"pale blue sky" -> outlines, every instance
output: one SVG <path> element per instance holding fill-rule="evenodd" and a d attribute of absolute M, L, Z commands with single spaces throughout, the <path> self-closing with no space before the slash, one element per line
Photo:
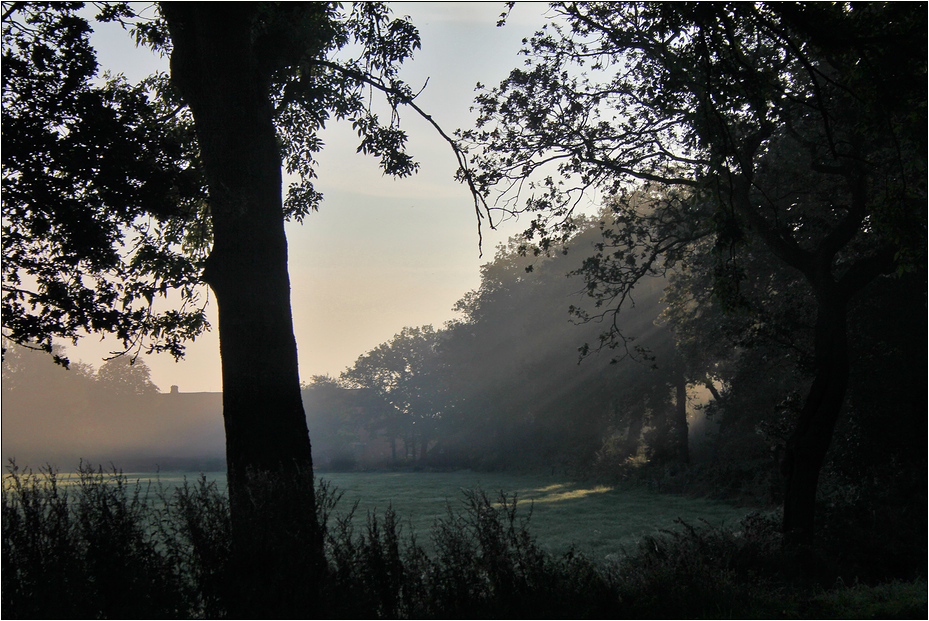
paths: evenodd
<path fill-rule="evenodd" d="M 479 286 L 479 266 L 493 257 L 495 246 L 523 228 L 512 223 L 495 232 L 484 226 L 484 257 L 480 259 L 473 202 L 466 188 L 452 179 L 458 164 L 446 143 L 424 122 L 410 113 L 401 122 L 409 134 L 411 151 L 422 165 L 418 176 L 398 181 L 381 175 L 375 159 L 356 154 L 357 139 L 349 124 L 338 124 L 325 130 L 326 149 L 320 154 L 317 186 L 326 196 L 320 211 L 307 217 L 302 225 L 288 224 L 293 313 L 302 380 L 317 374 L 337 375 L 362 354 L 390 338 L 404 327 L 428 324 L 438 327 L 456 315 L 450 308 L 467 291 Z M 403 78 L 416 87 L 430 79 L 418 102 L 447 131 L 470 126 L 475 83 L 494 85 L 523 60 L 517 54 L 523 38 L 531 35 L 545 22 L 546 3 L 517 3 L 505 27 L 495 27 L 504 4 L 495 2 L 466 3 L 390 2 L 397 15 L 409 15 L 422 34 L 422 48 L 404 68 Z M 178 364 L 168 355 L 147 357 L 154 381 L 165 393 L 174 383 L 184 392 L 222 390 L 218 341 L 215 331 L 189 345 L 186 359 Z M 117 26 L 110 26 L 95 38 L 101 66 L 125 73 L 132 80 L 158 70 L 166 70 L 167 62 L 144 50 L 137 50 Z M 69 347 L 72 357 L 98 366 L 114 345 L 91 336 L 77 348 Z M 209 310 L 215 327 L 215 307 Z"/>

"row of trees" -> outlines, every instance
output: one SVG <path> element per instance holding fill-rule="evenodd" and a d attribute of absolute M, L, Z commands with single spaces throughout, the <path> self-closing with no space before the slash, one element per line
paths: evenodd
<path fill-rule="evenodd" d="M 760 253 L 753 258 L 756 275 L 740 287 L 741 306 L 735 311 L 723 305 L 714 290 L 716 258 L 713 245 L 701 240 L 691 245 L 691 263 L 639 282 L 632 293 L 635 304 L 607 321 L 569 321 L 568 308 L 583 316 L 584 299 L 583 258 L 604 243 L 604 229 L 615 223 L 612 203 L 595 219 L 578 219 L 568 253 L 536 258 L 515 243 L 499 249 L 495 260 L 483 267 L 481 287 L 465 295 L 456 306 L 463 316 L 442 329 L 408 328 L 364 355 L 339 378 L 315 378 L 305 394 L 329 393 L 329 403 L 305 396 L 310 420 L 338 424 L 346 452 L 362 428 L 369 439 L 381 435 L 394 444 L 393 462 L 476 468 L 561 468 L 613 477 L 629 475 L 638 466 L 688 463 L 689 449 L 701 447 L 691 478 L 708 489 L 762 503 L 783 501 L 783 480 L 779 469 L 797 416 L 815 373 L 812 343 L 816 317 L 796 275 Z M 922 443 L 904 431 L 922 424 L 925 402 L 917 380 L 925 369 L 925 345 L 906 336 L 920 330 L 924 292 L 914 274 L 884 278 L 871 287 L 849 322 L 852 376 L 869 380 L 853 383 L 827 467 L 829 483 L 873 498 L 905 498 L 919 491 L 925 457 Z M 592 352 L 616 328 L 628 339 L 619 350 Z M 322 422 L 310 423 L 318 439 Z M 689 428 L 706 417 L 701 429 Z"/>
<path fill-rule="evenodd" d="M 159 388 L 151 381 L 151 370 L 142 358 L 119 357 L 107 360 L 98 368 L 83 362 L 70 365 L 71 373 L 50 373 L 44 359 L 35 355 L 27 349 L 13 344 L 8 344 L 4 356 L 2 372 L 2 386 L 5 398 L 27 400 L 42 396 L 53 398 L 62 394 L 95 392 L 116 397 L 151 395 L 159 392 Z M 52 348 L 55 355 L 64 356 L 64 349 L 57 345 Z"/>
<path fill-rule="evenodd" d="M 693 265 L 692 244 L 705 238 L 714 247 L 713 294 L 729 311 L 746 307 L 742 289 L 771 271 L 749 272 L 757 260 L 770 260 L 786 269 L 814 318 L 810 333 L 812 382 L 805 393 L 782 458 L 787 482 L 783 526 L 791 543 L 809 543 L 813 538 L 815 502 L 819 476 L 846 398 L 850 375 L 849 314 L 879 276 L 912 272 L 926 278 L 926 12 L 923 7 L 880 4 L 644 4 L 558 3 L 553 7 L 560 19 L 527 42 L 527 67 L 516 69 L 498 87 L 480 93 L 478 128 L 463 135 L 481 149 L 474 161 L 482 190 L 502 189 L 505 208 L 537 214 L 526 236 L 544 247 L 561 242 L 571 231 L 570 215 L 582 191 L 594 189 L 617 197 L 616 222 L 603 229 L 607 241 L 583 267 L 590 291 L 608 312 L 621 312 L 632 288 L 645 275 Z M 645 214 L 635 206 L 634 183 L 647 183 L 660 199 Z M 769 298 L 786 297 L 784 289 L 768 288 Z M 528 186 L 533 192 L 523 206 L 519 193 Z"/>
<path fill-rule="evenodd" d="M 570 253 L 532 257 L 515 241 L 498 249 L 495 260 L 482 267 L 481 287 L 466 294 L 455 306 L 462 316 L 436 331 L 432 326 L 409 327 L 362 356 L 337 379 L 316 377 L 309 390 L 330 390 L 337 384 L 347 391 L 363 389 L 377 394 L 390 407 L 357 410 L 355 419 L 346 420 L 347 429 L 364 427 L 369 435 L 381 434 L 395 445 L 402 443 L 401 457 L 435 465 L 484 468 L 525 467 L 589 468 L 606 438 L 625 437 L 622 460 L 640 454 L 646 458 L 687 462 L 687 389 L 683 366 L 668 325 L 658 325 L 666 280 L 657 278 L 641 282 L 636 293 L 636 307 L 622 317 L 624 329 L 639 336 L 625 351 L 580 360 L 609 328 L 604 322 L 571 320 L 569 309 L 584 305 L 584 282 L 579 275 L 580 259 L 601 237 L 596 219 L 579 222 Z"/>

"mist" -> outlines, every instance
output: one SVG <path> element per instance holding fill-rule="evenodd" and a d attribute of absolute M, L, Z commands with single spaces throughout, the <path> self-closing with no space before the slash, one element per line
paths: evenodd
<path fill-rule="evenodd" d="M 578 268 L 595 238 L 593 227 L 575 240 L 573 251 L 549 257 L 525 257 L 511 245 L 498 248 L 497 257 L 481 269 L 481 286 L 465 294 L 452 310 L 459 317 L 442 327 L 404 328 L 403 333 L 367 353 L 357 352 L 356 366 L 379 350 L 390 355 L 371 364 L 375 375 L 397 375 L 391 384 L 373 383 L 347 369 L 340 377 L 318 376 L 304 379 L 303 399 L 316 467 L 326 470 L 394 466 L 411 463 L 444 467 L 507 468 L 521 463 L 575 469 L 588 466 L 605 442 L 637 419 L 671 405 L 667 374 L 675 368 L 674 344 L 669 328 L 656 323 L 664 307 L 665 279 L 647 278 L 636 289 L 635 304 L 622 312 L 622 329 L 647 356 L 632 351 L 625 345 L 596 352 L 599 337 L 614 318 L 584 322 L 570 316 L 568 308 L 586 304 L 583 278 L 565 275 Z M 221 392 L 186 392 L 183 386 L 155 386 L 146 358 L 122 356 L 95 366 L 75 361 L 69 371 L 53 363 L 49 354 L 10 344 L 3 362 L 3 460 L 34 467 L 50 464 L 64 471 L 74 470 L 81 461 L 133 471 L 173 470 L 214 471 L 225 470 L 225 447 Z M 593 351 L 580 362 L 579 349 L 586 343 Z"/>
<path fill-rule="evenodd" d="M 93 465 L 114 465 L 126 471 L 152 471 L 156 469 L 224 470 L 224 445 L 221 393 L 163 393 L 147 380 L 147 366 L 141 357 L 130 367 L 128 356 L 106 363 L 98 370 L 85 363 L 73 363 L 67 370 L 55 364 L 47 353 L 9 345 L 3 363 L 2 402 L 2 457 L 5 464 L 14 459 L 20 467 L 53 466 L 63 471 L 75 470 L 82 460 Z M 104 371 L 114 369 L 134 371 L 115 378 Z"/>

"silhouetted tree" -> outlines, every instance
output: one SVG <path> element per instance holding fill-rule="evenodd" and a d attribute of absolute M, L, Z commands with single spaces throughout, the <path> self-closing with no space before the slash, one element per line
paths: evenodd
<path fill-rule="evenodd" d="M 131 358 L 122 356 L 107 361 L 97 370 L 95 378 L 99 388 L 104 391 L 116 395 L 146 395 L 156 393 L 160 390 L 151 380 L 151 370 L 142 358 Z"/>
<path fill-rule="evenodd" d="M 423 459 L 427 454 L 430 441 L 435 441 L 437 421 L 445 407 L 445 393 L 437 364 L 436 348 L 440 337 L 431 325 L 416 328 L 406 327 L 389 341 L 358 358 L 353 366 L 342 373 L 342 380 L 351 386 L 373 390 L 393 407 L 383 412 L 372 412 L 377 418 L 369 422 L 369 432 L 380 427 L 392 441 L 402 438 L 406 451 L 412 459 Z"/>
<path fill-rule="evenodd" d="M 243 3 L 160 3 L 158 18 L 131 26 L 136 38 L 171 56 L 171 83 L 160 77 L 135 90 L 115 83 L 99 88 L 91 86 L 96 64 L 87 39 L 89 25 L 73 12 L 81 5 L 4 4 L 4 185 L 14 191 L 4 195 L 4 251 L 28 278 L 4 267 L 4 329 L 7 336 L 21 343 L 31 337 L 50 349 L 52 336 L 76 338 L 81 331 L 115 331 L 129 348 L 140 337 L 152 337 L 149 347 L 181 354 L 181 342 L 205 328 L 202 312 L 152 314 L 152 298 L 180 286 L 188 304 L 195 284 L 208 283 L 217 301 L 223 374 L 223 400 L 234 551 L 242 588 L 232 589 L 234 613 L 242 616 L 304 614 L 316 600 L 313 577 L 322 565 L 322 542 L 316 529 L 310 445 L 301 400 L 291 313 L 284 220 L 303 217 L 322 200 L 312 186 L 319 131 L 332 119 L 351 119 L 360 139 L 359 151 L 379 157 L 384 171 L 398 177 L 413 173 L 417 165 L 404 150 L 406 135 L 397 125 L 397 109 L 405 104 L 418 112 L 412 91 L 398 79 L 397 68 L 419 45 L 418 33 L 409 21 L 391 19 L 383 3 L 359 3 L 346 10 L 333 3 Z M 104 5 L 99 19 L 128 22 L 137 19 L 130 4 Z M 370 109 L 373 90 L 385 94 L 391 121 L 383 124 Z M 281 201 L 282 163 L 301 178 Z M 358 55 L 333 61 L 333 53 L 345 47 Z"/>
<path fill-rule="evenodd" d="M 527 234 L 549 245 L 564 238 L 566 220 L 583 189 L 598 188 L 617 198 L 616 224 L 604 229 L 609 243 L 586 270 L 593 295 L 617 312 L 640 277 L 688 260 L 687 246 L 704 237 L 713 238 L 718 249 L 714 290 L 732 307 L 738 304 L 740 282 L 749 277 L 739 259 L 740 250 L 762 243 L 777 260 L 802 275 L 803 289 L 789 292 L 813 300 L 813 381 L 794 423 L 783 461 L 786 484 L 783 526 L 789 542 L 806 543 L 813 538 L 817 481 L 849 383 L 848 310 L 856 296 L 880 275 L 925 268 L 926 178 L 926 10 L 918 5 L 558 3 L 554 10 L 563 20 L 527 41 L 528 66 L 514 70 L 498 88 L 479 95 L 479 129 L 465 134 L 485 147 L 477 157 L 485 190 L 495 185 L 517 193 L 527 175 L 554 173 L 537 181 L 527 207 L 538 214 Z M 629 185 L 635 182 L 661 188 L 662 201 L 640 215 Z"/>

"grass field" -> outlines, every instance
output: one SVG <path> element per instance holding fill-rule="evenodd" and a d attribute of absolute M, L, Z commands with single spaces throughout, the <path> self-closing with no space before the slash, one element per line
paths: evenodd
<path fill-rule="evenodd" d="M 420 545 L 431 548 L 431 532 L 436 519 L 447 515 L 449 506 L 458 513 L 464 509 L 463 489 L 482 490 L 495 501 L 501 491 L 518 500 L 519 516 L 530 518 L 530 529 L 545 550 L 558 554 L 567 551 L 571 545 L 591 558 L 601 560 L 634 547 L 640 537 L 665 529 L 676 529 L 675 519 L 680 518 L 695 526 L 704 520 L 714 525 L 735 524 L 749 511 L 710 500 L 658 493 L 642 488 L 613 488 L 572 481 L 563 477 L 501 473 L 483 473 L 464 470 L 453 472 L 386 472 L 320 473 L 320 477 L 328 481 L 344 495 L 335 512 L 344 514 L 358 501 L 354 523 L 357 529 L 362 529 L 369 511 L 381 516 L 391 506 L 402 523 L 404 535 L 412 528 Z M 192 483 L 200 476 L 196 473 L 163 472 L 159 473 L 126 473 L 129 483 L 141 482 L 144 494 L 157 506 L 155 486 L 149 487 L 147 482 L 157 480 L 167 490 L 183 484 L 185 478 Z M 225 473 L 207 473 L 206 478 L 225 489 Z M 61 473 L 58 481 L 65 486 L 77 482 L 76 476 Z"/>
<path fill-rule="evenodd" d="M 357 604 L 370 617 L 383 606 L 399 606 L 399 593 L 418 593 L 403 606 L 426 602 L 428 615 L 461 605 L 462 616 L 499 616 L 499 605 L 534 611 L 527 616 L 547 616 L 557 604 L 571 612 L 589 604 L 595 616 L 654 618 L 927 618 L 925 577 L 872 585 L 833 578 L 833 574 L 793 576 L 798 559 L 762 531 L 748 529 L 741 537 L 719 530 L 688 531 L 683 537 L 649 539 L 649 544 L 635 551 L 637 540 L 660 531 L 678 529 L 677 517 L 690 524 L 735 525 L 748 511 L 701 499 L 654 493 L 642 488 L 607 488 L 554 477 L 461 471 L 450 473 L 322 473 L 343 496 L 337 511 L 346 512 L 357 502 L 355 534 L 363 533 L 369 511 L 381 516 L 392 506 L 408 534 L 412 528 L 420 545 L 431 553 L 433 525 L 451 510 L 458 516 L 467 515 L 464 490 L 482 490 L 491 499 L 501 492 L 519 499 L 519 516 L 531 516 L 530 529 L 541 547 L 559 558 L 541 557 L 519 541 L 496 537 L 496 522 L 483 520 L 477 536 L 468 528 L 462 541 L 456 538 L 460 523 L 444 530 L 440 553 L 391 561 L 389 536 L 373 546 L 338 537 L 332 541 L 333 583 L 342 599 L 333 604 L 346 610 Z M 12 590 L 4 583 L 4 607 L 19 605 L 22 618 L 152 618 L 180 610 L 202 614 L 200 595 L 173 590 L 175 565 L 163 565 L 158 546 L 190 546 L 189 540 L 169 538 L 150 547 L 101 545 L 100 532 L 106 540 L 137 541 L 136 505 L 120 493 L 100 495 L 100 480 L 85 474 L 85 484 L 72 495 L 42 495 L 25 480 L 16 515 L 4 513 L 4 562 L 13 562 L 19 578 Z M 174 487 L 200 478 L 195 473 L 126 473 L 130 500 L 138 480 L 140 497 L 156 508 Z M 225 543 L 198 538 L 203 558 L 225 562 Z M 536 585 L 528 602 L 507 599 L 515 584 Z M 219 595 L 209 571 L 197 586 L 207 598 Z M 617 556 L 617 571 L 604 574 L 587 570 Z M 559 556 L 573 545 L 595 563 Z M 813 556 L 813 570 L 831 572 L 827 556 Z M 58 488 L 69 488 L 80 478 L 62 473 L 56 477 Z M 116 562 L 130 574 L 124 584 L 109 573 Z M 223 491 L 225 475 L 211 472 L 205 477 Z M 156 616 L 136 611 L 166 601 Z M 199 576 L 199 560 L 179 571 Z M 67 597 L 48 597 L 63 585 L 72 590 Z M 211 521 L 216 514 L 195 511 L 195 520 Z M 141 529 L 148 528 L 150 514 L 141 510 Z M 36 482 L 40 491 L 50 480 L 40 474 Z M 17 483 L 13 476 L 4 476 L 4 487 Z M 84 605 L 94 614 L 73 613 Z M 146 598 L 151 591 L 171 596 Z M 64 514 L 55 509 L 67 498 Z M 524 582 L 511 582 L 516 571 Z M 117 603 L 122 614 L 110 614 Z"/>
<path fill-rule="evenodd" d="M 512 474 L 459 471 L 450 473 L 326 473 L 320 475 L 345 493 L 339 508 L 345 512 L 358 500 L 356 523 L 360 527 L 367 512 L 374 510 L 380 515 L 391 505 L 407 530 L 411 524 L 420 544 L 427 544 L 435 518 L 446 516 L 449 504 L 455 511 L 463 508 L 462 489 L 482 489 L 493 499 L 502 491 L 517 496 L 521 515 L 528 516 L 531 509 L 530 531 L 537 536 L 542 547 L 551 552 L 562 553 L 574 543 L 578 550 L 598 560 L 634 546 L 638 538 L 661 529 L 674 529 L 676 517 L 697 525 L 703 519 L 715 525 L 737 523 L 749 510 L 702 499 L 655 493 L 641 488 L 619 489 L 572 482 L 563 478 Z"/>

